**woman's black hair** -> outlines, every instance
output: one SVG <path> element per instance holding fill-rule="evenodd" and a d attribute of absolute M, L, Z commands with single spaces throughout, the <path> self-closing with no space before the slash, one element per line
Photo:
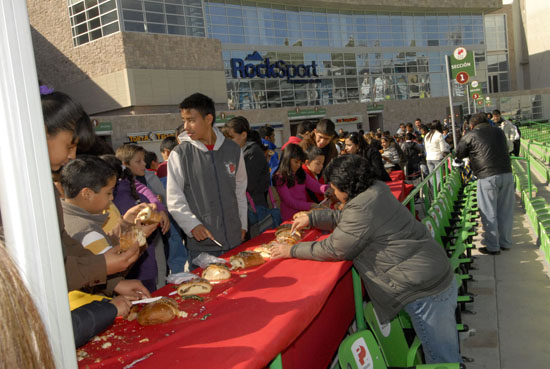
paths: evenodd
<path fill-rule="evenodd" d="M 115 172 L 117 176 L 117 185 L 112 196 L 116 196 L 117 188 L 118 184 L 118 180 L 128 179 L 130 183 L 131 195 L 136 201 L 136 203 L 140 202 L 140 198 L 137 192 L 135 185 L 135 178 L 133 174 L 129 168 L 123 167 L 122 161 L 114 155 L 103 155 L 99 157 L 104 160 L 108 164 L 110 165 Z"/>
<path fill-rule="evenodd" d="M 247 141 L 251 141 L 257 143 L 263 150 L 263 144 L 260 137 L 259 133 L 256 131 L 251 129 L 248 120 L 243 116 L 238 116 L 229 120 L 225 125 L 224 130 L 232 129 L 235 133 L 240 134 L 246 131 L 247 135 Z"/>
<path fill-rule="evenodd" d="M 255 130 L 250 130 L 250 131 L 247 136 L 247 141 L 255 142 L 257 144 L 265 151 L 265 149 L 268 147 L 264 147 L 264 146 L 259 133 Z"/>
<path fill-rule="evenodd" d="M 64 93 L 56 91 L 48 94 L 41 95 L 41 102 L 46 132 L 49 136 L 54 136 L 63 131 L 69 131 L 73 133 L 73 141 L 78 141 L 78 150 L 85 151 L 89 149 L 94 143 L 96 138 L 93 126 L 88 115 L 83 109 L 80 103 L 77 102 Z"/>
<path fill-rule="evenodd" d="M 286 184 L 289 188 L 294 186 L 296 182 L 299 184 L 303 184 L 306 179 L 306 172 L 300 167 L 294 176 L 292 172 L 290 163 L 291 159 L 297 159 L 303 162 L 306 160 L 306 155 L 300 146 L 295 144 L 287 144 L 282 153 L 278 168 L 273 176 L 273 181 L 276 186 L 281 186 Z"/>
<path fill-rule="evenodd" d="M 431 138 L 435 132 L 435 131 L 439 131 L 437 132 L 442 133 L 443 128 L 441 122 L 438 120 L 433 120 L 430 124 L 429 131 L 425 138 L 425 140 L 431 140 Z"/>
<path fill-rule="evenodd" d="M 375 176 L 368 161 L 359 155 L 352 154 L 339 156 L 333 159 L 324 170 L 325 181 L 332 184 L 341 191 L 348 195 L 348 200 L 352 199 L 369 188 L 375 181 Z"/>
<path fill-rule="evenodd" d="M 233 129 L 235 133 L 242 134 L 240 133 L 246 132 L 248 137 L 250 130 L 250 125 L 248 121 L 245 117 L 241 116 L 238 116 L 231 119 L 225 124 L 224 128 L 231 129 Z"/>
<path fill-rule="evenodd" d="M 352 132 L 345 138 L 350 140 L 353 144 L 357 145 L 358 147 L 357 155 L 364 157 L 365 157 L 368 146 L 362 135 L 360 135 L 356 132 Z"/>
<path fill-rule="evenodd" d="M 180 124 L 175 130 L 175 135 L 176 139 L 178 138 L 181 133 L 185 131 L 185 126 L 184 124 Z"/>

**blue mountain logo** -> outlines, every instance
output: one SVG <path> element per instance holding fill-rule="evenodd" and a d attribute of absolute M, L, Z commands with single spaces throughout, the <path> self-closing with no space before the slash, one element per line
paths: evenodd
<path fill-rule="evenodd" d="M 263 61 L 263 57 L 258 53 L 260 52 L 254 51 L 253 53 L 246 56 L 245 60 L 250 61 Z"/>

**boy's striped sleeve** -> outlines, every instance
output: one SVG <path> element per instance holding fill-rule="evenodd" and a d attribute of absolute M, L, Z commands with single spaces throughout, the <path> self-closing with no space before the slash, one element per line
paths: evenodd
<path fill-rule="evenodd" d="M 83 236 L 81 243 L 84 247 L 89 250 L 95 254 L 102 254 L 109 250 L 112 247 L 107 239 L 100 233 L 96 231 L 92 231 Z"/>

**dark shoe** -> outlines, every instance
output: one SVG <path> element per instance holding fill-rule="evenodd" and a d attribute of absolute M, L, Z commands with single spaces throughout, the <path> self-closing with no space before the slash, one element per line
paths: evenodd
<path fill-rule="evenodd" d="M 481 247 L 477 249 L 483 254 L 490 255 L 499 255 L 500 253 L 500 251 L 491 251 L 489 250 L 485 247 Z"/>
<path fill-rule="evenodd" d="M 506 247 L 506 248 L 501 246 L 500 249 L 502 251 L 510 251 L 511 249 L 512 248 Z"/>

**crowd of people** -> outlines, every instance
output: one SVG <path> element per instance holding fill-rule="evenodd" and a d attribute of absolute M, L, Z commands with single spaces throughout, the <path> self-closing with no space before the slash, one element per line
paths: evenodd
<path fill-rule="evenodd" d="M 62 93 L 49 91 L 41 96 L 48 150 L 55 193 L 76 346 L 80 346 L 114 322 L 115 317 L 127 315 L 132 300 L 148 297 L 164 283 L 165 275 L 195 269 L 195 257 L 204 252 L 218 257 L 266 229 L 292 219 L 299 212 L 321 207 L 327 209 L 297 216 L 292 227 L 298 230 L 310 225 L 333 232 L 325 241 L 290 245 L 275 245 L 274 258 L 291 257 L 320 260 L 353 260 L 382 321 L 389 321 L 403 308 L 410 314 L 429 362 L 461 362 L 455 331 L 456 284 L 444 251 L 430 236 L 426 229 L 392 195 L 385 183 L 393 170 L 404 170 L 409 179 L 428 173 L 452 150 L 452 136 L 447 125 L 435 119 L 426 127 L 419 118 L 413 123 L 401 124 L 397 132 L 336 132 L 335 124 L 329 119 L 302 122 L 280 151 L 276 146 L 273 127 L 265 126 L 256 132 L 243 116 L 233 117 L 219 130 L 215 125 L 215 103 L 207 96 L 197 93 L 185 98 L 179 106 L 182 123 L 176 130 L 176 135 L 163 140 L 160 147 L 162 159 L 135 144 L 125 144 L 115 150 L 95 136 L 90 119 L 79 103 Z M 511 122 L 501 120 L 500 112 L 494 110 L 492 123 L 483 113 L 469 119 L 468 131 L 457 147 L 457 160 L 469 157 L 471 167 L 480 180 L 480 206 L 484 226 L 489 235 L 486 251 L 493 254 L 510 247 L 509 233 L 504 230 L 511 222 L 495 209 L 508 204 L 512 192 L 510 163 L 502 158 L 516 151 L 519 132 Z M 147 206 L 160 213 L 159 224 L 142 225 L 135 218 Z M 121 239 L 136 226 L 147 236 L 143 246 L 137 240 L 123 250 Z M 495 150 L 480 150 L 482 144 Z M 374 256 L 380 252 L 389 258 Z M 432 330 L 434 319 L 438 328 Z"/>

